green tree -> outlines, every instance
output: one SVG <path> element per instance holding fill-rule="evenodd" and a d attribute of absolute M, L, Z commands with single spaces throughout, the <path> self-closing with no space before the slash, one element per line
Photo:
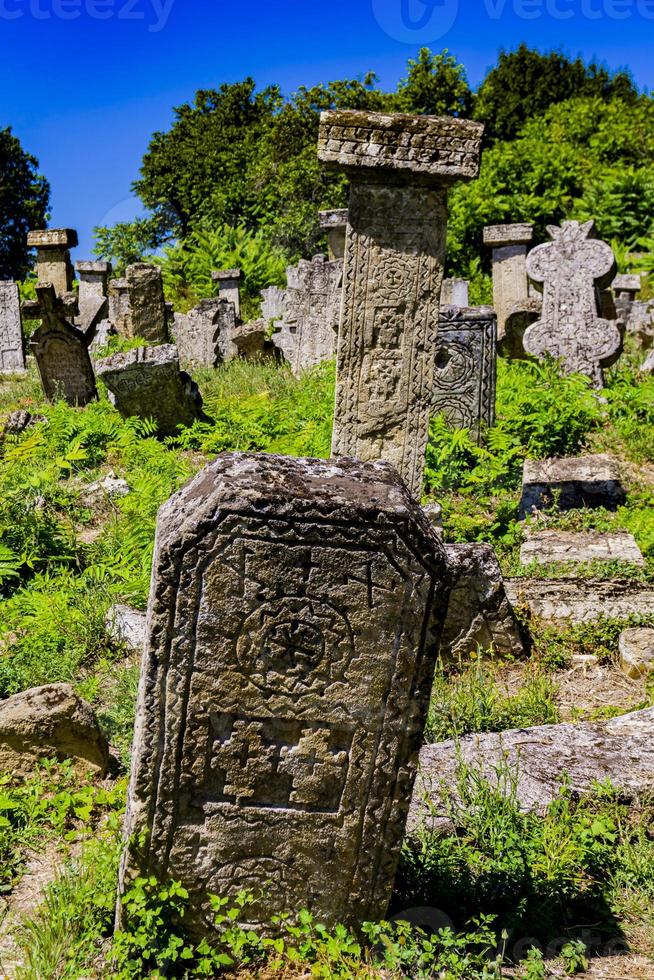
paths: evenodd
<path fill-rule="evenodd" d="M 49 204 L 50 188 L 46 179 L 38 173 L 38 159 L 24 151 L 19 140 L 12 133 L 11 128 L 0 129 L 0 279 L 23 279 L 28 273 L 30 266 L 27 234 L 29 230 L 45 227 Z"/>
<path fill-rule="evenodd" d="M 612 74 L 605 68 L 593 63 L 587 65 L 579 58 L 571 60 L 560 52 L 553 51 L 543 54 L 522 44 L 513 52 L 501 52 L 496 66 L 489 71 L 477 92 L 475 117 L 486 124 L 486 139 L 510 139 L 515 137 L 527 119 L 543 114 L 551 105 L 579 96 L 598 97 L 607 101 L 616 98 L 626 101 L 637 99 L 637 91 L 629 74 L 625 70 Z"/>
<path fill-rule="evenodd" d="M 435 55 L 427 48 L 422 48 L 419 52 L 417 59 L 409 59 L 407 77 L 401 80 L 398 87 L 396 99 L 396 106 L 399 111 L 410 113 L 464 117 L 471 115 L 473 101 L 473 94 L 468 84 L 465 68 L 446 49 Z"/>

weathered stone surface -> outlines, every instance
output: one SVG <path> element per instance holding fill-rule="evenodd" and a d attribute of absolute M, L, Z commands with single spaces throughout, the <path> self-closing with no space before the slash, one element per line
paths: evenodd
<path fill-rule="evenodd" d="M 446 544 L 445 549 L 453 583 L 441 643 L 440 653 L 444 661 L 466 658 L 475 653 L 478 647 L 487 650 L 491 648 L 498 654 L 524 655 L 526 649 L 525 638 L 507 597 L 498 560 L 492 547 L 484 543 L 468 544 Z"/>
<path fill-rule="evenodd" d="M 70 257 L 69 249 L 78 246 L 78 237 L 76 231 L 72 229 L 48 229 L 29 232 L 27 238 L 28 247 L 34 247 L 37 251 L 35 271 L 37 280 L 41 282 L 50 282 L 59 296 L 73 289 L 74 272 Z"/>
<path fill-rule="evenodd" d="M 650 301 L 635 301 L 630 305 L 628 315 L 626 319 L 626 329 L 628 333 L 635 337 L 640 347 L 644 350 L 650 349 L 654 344 L 654 304 Z"/>
<path fill-rule="evenodd" d="M 221 326 L 224 318 L 222 307 L 228 302 L 219 298 L 203 299 L 198 306 L 185 314 L 176 314 L 174 322 L 174 337 L 181 363 L 211 367 L 215 367 L 223 361 L 220 338 Z"/>
<path fill-rule="evenodd" d="M 26 410 L 15 410 L 9 414 L 4 424 L 2 432 L 2 437 L 9 435 L 19 435 L 27 429 L 39 423 L 48 421 L 45 416 L 37 414 L 33 414 Z"/>
<path fill-rule="evenodd" d="M 341 297 L 342 261 L 328 261 L 324 255 L 318 254 L 310 261 L 300 260 L 297 266 L 287 267 L 287 287 L 284 294 L 282 319 L 275 325 L 279 331 L 273 342 L 281 351 L 290 364 L 293 372 L 297 374 L 335 356 Z"/>
<path fill-rule="evenodd" d="M 524 335 L 528 327 L 539 319 L 542 311 L 542 299 L 537 297 L 531 297 L 520 301 L 509 308 L 504 325 L 504 334 L 497 346 L 498 352 L 504 357 L 511 359 L 524 359 L 529 358 L 524 349 Z"/>
<path fill-rule="evenodd" d="M 141 653 L 144 647 L 146 634 L 146 613 L 124 604 L 117 604 L 109 608 L 105 621 L 108 634 L 115 641 L 124 645 L 134 651 Z"/>
<path fill-rule="evenodd" d="M 109 763 L 108 745 L 99 727 L 92 708 L 84 701 L 77 697 L 69 684 L 54 684 L 27 690 L 0 701 L 0 770 L 17 775 L 28 775 L 33 771 L 38 760 L 44 758 L 55 758 L 61 761 L 71 759 L 80 770 L 93 770 L 105 774 Z"/>
<path fill-rule="evenodd" d="M 462 307 L 464 308 L 469 306 L 469 284 L 468 280 L 457 278 L 445 278 L 442 285 L 440 301 L 441 307 L 446 306 Z"/>
<path fill-rule="evenodd" d="M 434 501 L 431 501 L 423 506 L 423 510 L 429 521 L 430 521 L 437 533 L 442 534 L 442 508 L 440 504 Z"/>
<path fill-rule="evenodd" d="M 128 284 L 125 278 L 110 280 L 108 288 L 109 292 L 109 318 L 119 336 L 129 338 L 133 337 L 131 322 L 128 289 Z"/>
<path fill-rule="evenodd" d="M 150 418 L 156 423 L 159 434 L 175 434 L 179 425 L 191 425 L 195 419 L 203 418 L 201 397 L 197 387 L 188 374 L 180 370 L 177 348 L 173 345 L 161 345 L 154 347 L 141 347 L 100 360 L 96 364 L 97 374 L 107 386 L 110 399 L 123 417 L 137 416 L 143 418 Z"/>
<path fill-rule="evenodd" d="M 618 648 L 621 668 L 626 675 L 635 679 L 650 674 L 654 669 L 654 628 L 644 627 L 635 627 L 623 631 L 620 635 L 618 643 Z"/>
<path fill-rule="evenodd" d="M 220 270 L 212 272 L 212 280 L 219 283 L 219 288 L 220 298 L 228 301 L 233 304 L 236 318 L 238 320 L 241 314 L 240 291 L 240 284 L 243 278 L 243 274 L 241 269 L 236 268 L 227 270 Z"/>
<path fill-rule="evenodd" d="M 100 261 L 77 261 L 75 267 L 79 281 L 78 295 L 79 299 L 79 318 L 78 325 L 92 344 L 95 338 L 96 332 L 100 323 L 109 317 L 108 283 L 112 268 L 111 263 Z"/>
<path fill-rule="evenodd" d="M 507 596 L 513 608 L 523 607 L 533 616 L 550 621 L 590 622 L 601 617 L 620 619 L 632 616 L 649 616 L 654 608 L 654 587 L 632 580 L 603 580 L 567 578 L 539 579 L 518 578 L 504 580 Z"/>
<path fill-rule="evenodd" d="M 279 352 L 270 338 L 270 331 L 268 321 L 261 319 L 243 324 L 237 324 L 232 336 L 233 342 L 240 356 L 249 359 L 279 359 Z"/>
<path fill-rule="evenodd" d="M 597 290 L 608 285 L 617 271 L 611 246 L 593 238 L 594 226 L 592 221 L 581 224 L 575 221 L 566 221 L 560 227 L 548 226 L 552 241 L 534 248 L 527 257 L 527 271 L 532 280 L 543 285 L 543 309 L 541 319 L 532 324 L 525 332 L 523 340 L 525 352 L 538 358 L 548 354 L 561 359 L 567 373 L 587 374 L 596 388 L 603 385 L 602 368 L 615 362 L 622 351 L 622 335 L 616 322 L 601 317 L 598 312 Z"/>
<path fill-rule="evenodd" d="M 595 531 L 575 532 L 556 530 L 544 530 L 530 535 L 520 548 L 520 560 L 523 565 L 537 564 L 542 565 L 561 563 L 579 564 L 595 561 L 621 562 L 644 566 L 644 559 L 633 535 L 626 532 L 599 532 Z"/>
<path fill-rule="evenodd" d="M 92 507 L 107 500 L 113 500 L 125 496 L 130 493 L 131 488 L 126 480 L 117 477 L 113 471 L 110 471 L 101 478 L 83 486 L 81 501 L 84 506 Z"/>
<path fill-rule="evenodd" d="M 640 275 L 620 274 L 613 279 L 612 288 L 616 299 L 624 298 L 634 301 L 641 288 L 641 279 Z"/>
<path fill-rule="evenodd" d="M 0 281 L 0 372 L 25 372 L 25 361 L 23 341 L 19 288 L 17 283 L 13 281 Z"/>
<path fill-rule="evenodd" d="M 648 374 L 654 374 L 654 350 L 649 353 L 647 357 L 640 367 L 640 372 Z"/>
<path fill-rule="evenodd" d="M 182 882 L 190 894 L 188 927 L 193 935 L 211 932 L 213 917 L 207 910 L 207 892 L 230 896 L 244 888 L 264 895 L 249 917 L 270 927 L 270 913 L 307 907 L 323 922 L 352 924 L 385 915 L 392 886 L 431 684 L 449 578 L 443 549 L 420 509 L 390 466 L 347 460 L 305 460 L 254 454 L 222 454 L 160 509 L 125 837 L 146 831 L 147 847 L 129 849 L 121 876 L 121 888 L 139 871 Z"/>
<path fill-rule="evenodd" d="M 533 237 L 533 228 L 529 223 L 486 226 L 483 233 L 484 244 L 492 248 L 493 306 L 497 315 L 497 329 L 499 342 L 505 338 L 507 317 L 527 302 L 529 295 L 528 280 L 526 264 L 527 248 Z"/>
<path fill-rule="evenodd" d="M 425 746 L 421 749 L 418 779 L 415 784 L 408 825 L 410 833 L 422 826 L 446 833 L 450 825 L 440 789 L 444 786 L 449 798 L 457 797 L 456 771 L 460 760 L 476 771 L 480 770 L 488 781 L 506 794 L 514 784 L 500 776 L 508 767 L 517 773 L 516 796 L 522 811 L 542 813 L 556 796 L 565 773 L 569 780 L 572 793 L 580 795 L 591 790 L 595 782 L 610 780 L 627 798 L 636 799 L 649 794 L 654 788 L 654 707 L 605 721 L 588 723 L 567 723 L 506 731 L 501 733 L 478 734 Z"/>
<path fill-rule="evenodd" d="M 166 344 L 168 340 L 168 320 L 165 303 L 161 270 L 158 266 L 146 263 L 136 263 L 126 268 L 127 293 L 129 308 L 129 336 L 142 338 L 152 344 Z"/>
<path fill-rule="evenodd" d="M 329 258 L 330 260 L 343 259 L 345 252 L 345 243 L 348 213 L 346 208 L 320 211 L 319 215 L 320 227 L 327 232 L 327 239 Z"/>
<path fill-rule="evenodd" d="M 613 511 L 625 502 L 626 496 L 621 480 L 620 466 L 616 460 L 606 454 L 597 454 L 575 457 L 551 458 L 543 460 L 525 460 L 523 471 L 523 487 L 521 503 L 521 516 L 529 515 L 534 509 L 544 510 L 556 504 L 559 510 L 568 510 L 583 507 L 603 507 Z"/>
<path fill-rule="evenodd" d="M 45 396 L 50 402 L 62 397 L 72 406 L 84 406 L 97 397 L 94 374 L 84 334 L 64 318 L 63 307 L 51 283 L 39 283 L 36 288 L 38 308 L 42 324 L 31 336 L 29 348 L 35 358 Z"/>
<path fill-rule="evenodd" d="M 262 303 L 262 318 L 268 322 L 280 319 L 283 315 L 283 306 L 285 294 L 285 290 L 276 286 L 271 286 L 261 291 Z"/>
<path fill-rule="evenodd" d="M 333 453 L 367 460 L 385 459 L 394 465 L 413 493 L 420 492 L 434 384 L 434 364 L 437 346 L 439 296 L 442 283 L 447 215 L 447 186 L 455 181 L 477 177 L 482 126 L 467 121 L 424 116 L 386 115 L 356 111 L 335 111 L 321 114 L 318 157 L 329 167 L 344 171 L 350 179 L 350 198 L 338 348 Z"/>
<path fill-rule="evenodd" d="M 95 356 L 107 346 L 111 337 L 115 335 L 116 331 L 113 324 L 110 319 L 104 319 L 97 323 L 93 332 L 93 338 L 89 345 L 89 351 L 92 356 Z"/>
<path fill-rule="evenodd" d="M 434 373 L 433 414 L 442 413 L 450 425 L 457 428 L 467 428 L 478 443 L 481 443 L 485 429 L 493 425 L 495 412 L 496 368 L 496 317 L 492 307 L 463 308 L 441 306 Z"/>

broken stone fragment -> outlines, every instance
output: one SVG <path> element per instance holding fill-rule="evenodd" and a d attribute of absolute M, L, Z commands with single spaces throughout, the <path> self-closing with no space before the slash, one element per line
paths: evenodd
<path fill-rule="evenodd" d="M 0 703 L 0 771 L 26 776 L 33 772 L 38 759 L 72 760 L 80 771 L 94 770 L 104 776 L 109 766 L 109 748 L 91 706 L 76 695 L 69 684 L 61 683 L 32 688 L 8 698 Z"/>
<path fill-rule="evenodd" d="M 525 459 L 523 471 L 523 487 L 520 509 L 522 517 L 529 515 L 534 509 L 542 510 L 556 505 L 562 511 L 584 507 L 603 507 L 613 511 L 625 502 L 626 496 L 621 480 L 620 466 L 616 460 L 604 454 L 554 458 L 540 460 Z"/>
<path fill-rule="evenodd" d="M 654 587 L 638 581 L 623 579 L 602 580 L 582 578 L 564 577 L 553 579 L 512 578 L 504 580 L 508 598 L 514 609 L 524 608 L 530 615 L 548 621 L 590 622 L 601 617 L 612 619 L 626 619 L 634 615 L 647 616 L 654 610 Z"/>
<path fill-rule="evenodd" d="M 618 645 L 620 665 L 625 674 L 634 679 L 650 674 L 654 668 L 654 628 L 646 627 L 637 627 L 624 630 L 620 635 Z"/>

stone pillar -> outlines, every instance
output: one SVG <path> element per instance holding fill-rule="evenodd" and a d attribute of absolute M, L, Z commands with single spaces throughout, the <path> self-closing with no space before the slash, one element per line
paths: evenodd
<path fill-rule="evenodd" d="M 109 318 L 118 335 L 127 338 L 133 337 L 131 326 L 128 292 L 128 284 L 126 278 L 110 279 L 109 286 Z"/>
<path fill-rule="evenodd" d="M 438 343 L 435 366 L 433 414 L 442 413 L 453 428 L 466 428 L 477 443 L 481 444 L 485 430 L 493 426 L 495 414 L 496 366 L 496 318 L 494 308 L 487 306 L 468 308 L 442 305 L 440 309 Z"/>
<path fill-rule="evenodd" d="M 18 284 L 13 281 L 0 281 L 0 371 L 21 373 L 25 371 L 25 363 L 19 290 Z"/>
<path fill-rule="evenodd" d="M 486 226 L 483 233 L 484 244 L 492 248 L 493 305 L 497 313 L 498 327 L 498 340 L 502 340 L 505 333 L 506 319 L 516 304 L 527 300 L 529 296 L 529 289 L 526 265 L 527 247 L 533 237 L 533 227 L 526 223 L 517 224 Z"/>
<path fill-rule="evenodd" d="M 110 263 L 102 261 L 78 261 L 75 266 L 79 281 L 78 297 L 80 316 L 80 327 L 85 332 L 108 316 L 108 282 L 112 267 Z"/>
<path fill-rule="evenodd" d="M 191 895 L 184 923 L 192 936 L 215 935 L 209 895 L 233 897 L 244 888 L 257 895 L 256 905 L 247 908 L 248 922 L 271 931 L 271 915 L 308 907 L 320 923 L 354 926 L 386 916 L 412 790 L 449 585 L 449 571 L 443 548 L 423 513 L 390 466 L 349 460 L 296 459 L 264 454 L 223 453 L 159 510 L 125 831 L 129 843 L 120 872 L 121 894 L 139 873 L 181 882 Z"/>
<path fill-rule="evenodd" d="M 345 252 L 345 243 L 348 214 L 347 208 L 319 211 L 320 227 L 327 232 L 327 238 L 329 258 L 331 260 L 343 259 Z"/>
<path fill-rule="evenodd" d="M 168 343 L 168 318 L 165 302 L 161 269 L 156 265 L 148 263 L 136 263 L 127 267 L 126 275 L 131 336 L 142 338 L 154 345 Z"/>
<path fill-rule="evenodd" d="M 56 293 L 60 296 L 71 290 L 73 286 L 74 272 L 70 257 L 69 249 L 78 246 L 78 239 L 77 232 L 72 229 L 31 230 L 28 234 L 27 241 L 28 247 L 37 249 L 36 264 L 36 277 L 39 282 L 49 282 L 54 286 Z"/>
<path fill-rule="evenodd" d="M 393 463 L 413 493 L 420 494 L 433 390 L 434 362 L 437 345 L 439 297 L 442 283 L 447 219 L 447 188 L 456 181 L 474 179 L 478 174 L 482 125 L 464 120 L 400 114 L 389 115 L 341 110 L 322 113 L 318 146 L 319 159 L 331 169 L 347 174 L 351 183 L 338 349 L 333 453 L 368 460 L 383 459 Z"/>
<path fill-rule="evenodd" d="M 226 299 L 234 304 L 236 318 L 239 319 L 241 310 L 240 301 L 240 286 L 243 276 L 241 269 L 235 268 L 235 269 L 212 271 L 212 280 L 219 283 L 219 294 L 221 299 Z"/>
<path fill-rule="evenodd" d="M 450 306 L 462 308 L 467 308 L 469 305 L 469 281 L 459 278 L 447 278 L 443 280 L 440 301 L 443 306 Z"/>

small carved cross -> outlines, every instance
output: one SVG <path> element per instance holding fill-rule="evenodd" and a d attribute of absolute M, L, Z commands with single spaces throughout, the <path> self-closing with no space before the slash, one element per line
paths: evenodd
<path fill-rule="evenodd" d="M 57 294 L 53 285 L 46 282 L 39 282 L 36 287 L 37 299 L 24 301 L 21 306 L 23 314 L 26 319 L 40 320 L 52 329 L 56 328 L 63 319 L 67 321 L 77 315 L 79 310 L 77 296 L 73 293 L 66 293 L 60 298 Z"/>
<path fill-rule="evenodd" d="M 334 802 L 335 791 L 340 787 L 340 777 L 347 759 L 347 752 L 343 751 L 334 752 L 329 749 L 330 735 L 329 729 L 314 729 L 303 732 L 297 746 L 282 748 L 278 772 L 292 776 L 293 786 L 289 802 L 309 806 Z"/>
<path fill-rule="evenodd" d="M 262 724 L 257 722 L 235 721 L 231 737 L 218 748 L 212 762 L 212 768 L 220 768 L 225 770 L 224 796 L 235 796 L 237 802 L 253 799 L 260 784 L 266 785 L 274 776 L 277 751 L 276 745 L 265 744 Z"/>

